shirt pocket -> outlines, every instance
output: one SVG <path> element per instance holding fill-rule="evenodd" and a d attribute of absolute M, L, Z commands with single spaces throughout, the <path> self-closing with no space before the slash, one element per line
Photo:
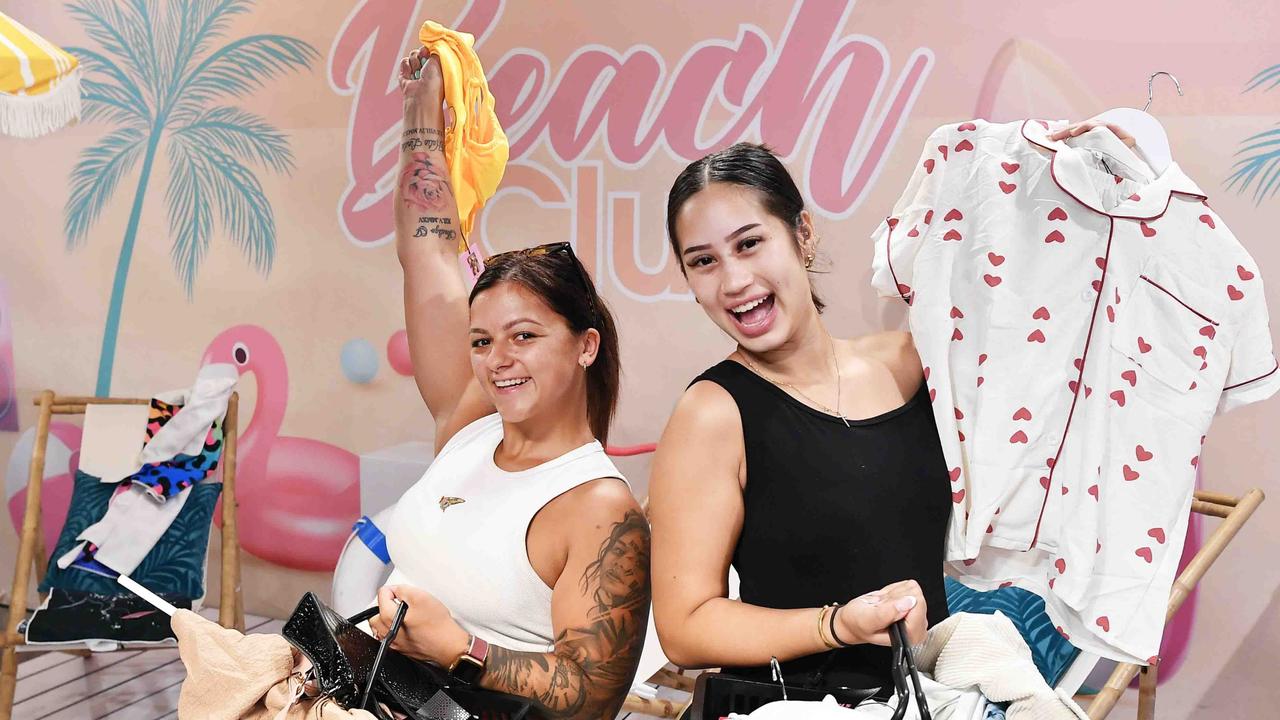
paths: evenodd
<path fill-rule="evenodd" d="M 1170 396 L 1169 389 L 1178 394 L 1188 393 L 1207 377 L 1205 372 L 1210 363 L 1225 363 L 1227 358 L 1219 337 L 1222 307 L 1209 291 L 1168 262 L 1158 257 L 1151 257 L 1132 281 L 1127 299 L 1117 306 L 1116 326 L 1111 338 L 1111 346 L 1139 367 L 1144 374 L 1162 383 L 1165 387 L 1143 392 L 1143 383 L 1130 380 L 1128 384 L 1140 395 L 1155 399 Z"/>

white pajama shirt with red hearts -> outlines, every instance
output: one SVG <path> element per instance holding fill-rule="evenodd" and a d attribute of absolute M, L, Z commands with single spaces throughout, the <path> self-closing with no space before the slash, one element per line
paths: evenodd
<path fill-rule="evenodd" d="M 1157 656 L 1169 594 L 1183 546 L 1202 441 L 1215 414 L 1269 397 L 1280 387 L 1261 279 L 1250 256 L 1205 201 L 1206 196 L 1174 163 L 1158 176 L 1109 131 L 1099 128 L 1067 142 L 1049 141 L 1050 125 L 1039 120 L 996 125 L 976 120 L 935 130 L 893 214 L 876 229 L 872 282 L 880 294 L 908 301 L 910 327 L 923 364 L 952 481 L 954 507 L 946 544 L 950 572 L 971 588 L 990 589 L 1011 584 L 1038 593 L 1060 632 L 1079 648 L 1118 660 L 1146 663 Z"/>

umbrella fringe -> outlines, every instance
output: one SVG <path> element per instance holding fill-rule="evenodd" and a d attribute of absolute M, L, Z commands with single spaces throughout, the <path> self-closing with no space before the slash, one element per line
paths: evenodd
<path fill-rule="evenodd" d="M 80 67 L 62 77 L 50 91 L 35 95 L 20 95 L 0 92 L 0 134 L 23 138 L 35 138 L 76 122 L 81 118 Z"/>

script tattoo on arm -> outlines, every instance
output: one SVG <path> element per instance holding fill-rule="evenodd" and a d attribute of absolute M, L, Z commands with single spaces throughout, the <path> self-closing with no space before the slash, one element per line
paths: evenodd
<path fill-rule="evenodd" d="M 483 687 L 533 699 L 540 704 L 546 717 L 561 720 L 580 720 L 615 717 L 635 676 L 647 627 L 650 596 L 649 562 L 650 536 L 647 522 L 639 512 L 631 509 L 613 527 L 600 548 L 597 558 L 587 566 L 579 582 L 581 591 L 593 604 L 582 625 L 562 630 L 556 638 L 554 653 L 518 652 L 495 646 L 490 649 L 481 683 Z"/>

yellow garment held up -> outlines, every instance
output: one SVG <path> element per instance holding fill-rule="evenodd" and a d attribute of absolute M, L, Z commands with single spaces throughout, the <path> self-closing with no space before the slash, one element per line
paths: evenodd
<path fill-rule="evenodd" d="M 508 142 L 494 111 L 495 103 L 478 57 L 473 49 L 474 39 L 471 34 L 454 31 L 428 19 L 421 27 L 419 38 L 424 47 L 439 58 L 444 86 L 445 100 L 453 115 L 453 123 L 445 132 L 445 154 L 450 170 L 450 180 L 458 208 L 462 234 L 459 252 L 467 252 L 466 238 L 470 233 L 480 209 L 496 191 L 504 173 L 509 154 Z"/>

